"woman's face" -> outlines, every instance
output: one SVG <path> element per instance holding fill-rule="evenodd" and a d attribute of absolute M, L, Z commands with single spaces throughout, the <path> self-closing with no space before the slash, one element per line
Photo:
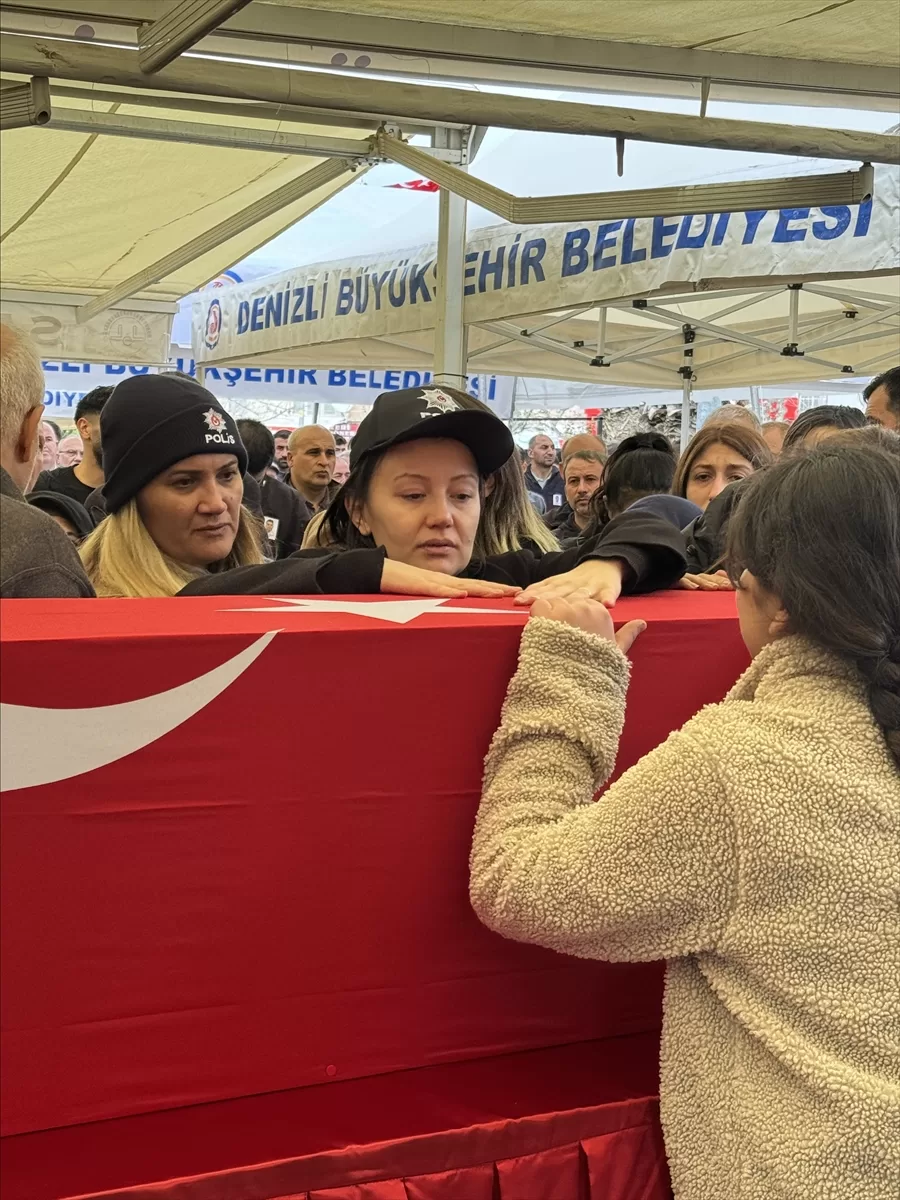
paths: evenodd
<path fill-rule="evenodd" d="M 353 519 L 360 531 L 373 537 L 377 545 L 384 547 L 389 558 L 414 566 L 455 575 L 469 564 L 480 515 L 480 479 L 473 456 L 460 442 L 442 439 L 421 439 L 392 448 L 383 455 L 371 480 L 368 497 Z"/>
<path fill-rule="evenodd" d="M 691 468 L 686 483 L 686 498 L 703 509 L 731 483 L 752 474 L 754 470 L 753 465 L 736 451 L 723 443 L 718 442 L 711 445 L 698 455 Z"/>
<path fill-rule="evenodd" d="M 224 454 L 201 454 L 184 459 L 170 467 L 142 489 L 137 496 L 138 511 L 147 530 L 160 550 L 171 559 L 190 567 L 205 567 L 228 556 L 237 534 L 243 491 L 243 483 L 235 456 Z"/>

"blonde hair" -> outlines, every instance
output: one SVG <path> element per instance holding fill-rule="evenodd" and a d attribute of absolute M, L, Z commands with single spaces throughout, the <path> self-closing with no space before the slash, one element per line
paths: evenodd
<path fill-rule="evenodd" d="M 324 524 L 325 520 L 326 510 L 321 510 L 311 518 L 305 530 L 300 549 L 318 548 L 333 545 L 327 525 Z"/>
<path fill-rule="evenodd" d="M 120 510 L 106 517 L 84 542 L 79 551 L 85 570 L 98 596 L 140 598 L 173 596 L 194 579 L 204 574 L 203 568 L 192 568 L 164 555 L 145 528 L 134 497 Z M 214 574 L 240 566 L 261 564 L 266 561 L 261 549 L 260 522 L 242 505 L 236 535 L 230 554 L 226 558 L 211 565 L 208 570 Z"/>
<path fill-rule="evenodd" d="M 482 558 L 520 550 L 526 541 L 531 541 L 544 553 L 558 551 L 560 547 L 556 537 L 544 523 L 529 500 L 517 454 L 514 454 L 507 462 L 490 476 L 484 500 L 472 557 Z"/>

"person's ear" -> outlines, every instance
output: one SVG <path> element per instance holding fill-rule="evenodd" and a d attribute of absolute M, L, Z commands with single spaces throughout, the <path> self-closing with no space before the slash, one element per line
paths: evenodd
<path fill-rule="evenodd" d="M 772 638 L 779 638 L 785 636 L 790 632 L 789 625 L 789 616 L 786 609 L 779 607 L 775 612 L 772 617 L 769 624 L 769 633 Z"/>
<path fill-rule="evenodd" d="M 92 442 L 92 436 L 91 425 L 87 418 L 81 417 L 75 423 L 76 430 L 84 443 Z"/>
<path fill-rule="evenodd" d="M 348 514 L 352 523 L 357 529 L 361 535 L 366 536 L 371 535 L 371 528 L 365 517 L 365 506 L 358 501 L 355 501 L 348 510 Z"/>
<path fill-rule="evenodd" d="M 42 404 L 37 406 L 28 413 L 22 423 L 14 450 L 16 461 L 23 463 L 32 463 L 40 451 L 39 438 L 39 431 L 40 425 L 44 418 L 44 409 Z"/>
<path fill-rule="evenodd" d="M 492 493 L 496 485 L 496 479 L 494 475 L 490 475 L 484 480 L 483 489 L 483 499 L 487 499 Z"/>

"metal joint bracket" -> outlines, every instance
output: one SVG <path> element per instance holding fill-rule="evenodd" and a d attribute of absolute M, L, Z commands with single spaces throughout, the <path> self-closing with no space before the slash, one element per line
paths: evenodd
<path fill-rule="evenodd" d="M 787 343 L 780 352 L 783 357 L 804 357 L 805 353 L 798 349 L 798 343 Z"/>
<path fill-rule="evenodd" d="M 49 81 L 46 77 L 34 76 L 29 83 L 16 85 L 0 90 L 0 130 L 46 125 L 51 120 L 51 98 Z"/>

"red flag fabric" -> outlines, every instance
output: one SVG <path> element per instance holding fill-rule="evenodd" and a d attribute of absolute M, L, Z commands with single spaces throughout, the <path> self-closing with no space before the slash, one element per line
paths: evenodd
<path fill-rule="evenodd" d="M 439 191 L 439 185 L 429 180 L 420 178 L 405 182 L 398 183 L 384 186 L 394 189 L 434 193 Z"/>

